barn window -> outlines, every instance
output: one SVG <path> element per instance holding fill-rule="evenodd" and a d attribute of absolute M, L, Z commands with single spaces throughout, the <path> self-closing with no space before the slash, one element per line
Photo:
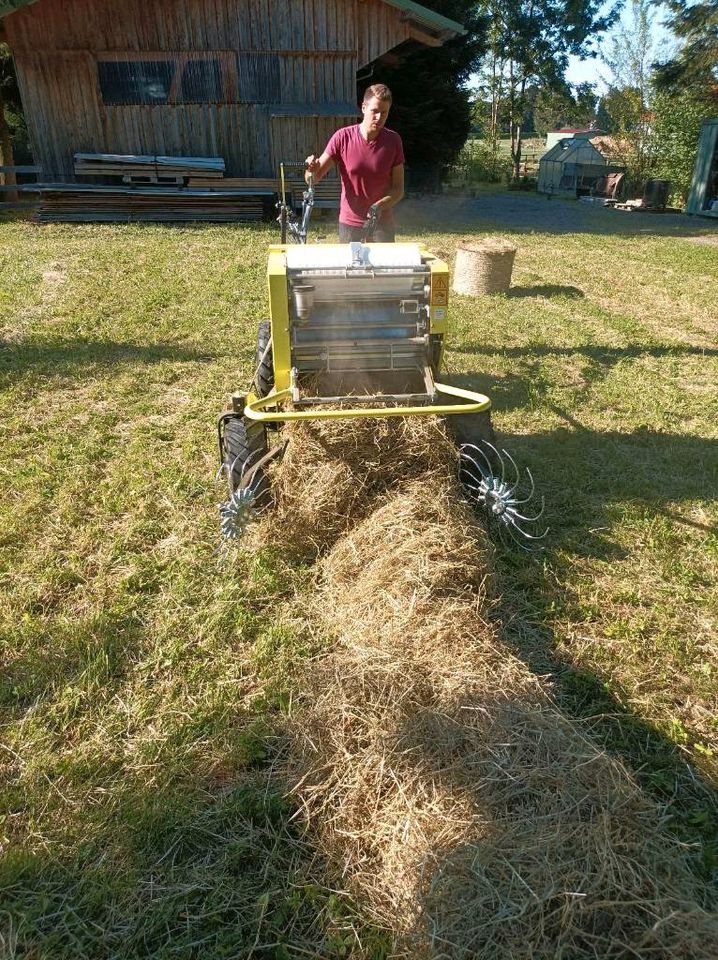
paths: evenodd
<path fill-rule="evenodd" d="M 107 104 L 162 104 L 168 101 L 173 78 L 177 67 L 176 61 L 165 59 L 161 60 L 138 59 L 128 60 L 98 61 L 99 79 L 103 102 Z"/>
<path fill-rule="evenodd" d="M 279 56 L 271 52 L 258 51 L 237 53 L 228 51 L 193 52 L 98 53 L 98 74 L 102 100 L 107 105 L 256 102 L 260 103 L 281 101 Z"/>
<path fill-rule="evenodd" d="M 106 105 L 133 104 L 160 104 L 230 102 L 236 98 L 236 69 L 233 55 L 222 51 L 198 54 L 186 52 L 170 53 L 106 53 L 98 55 L 98 74 L 102 100 Z"/>
<path fill-rule="evenodd" d="M 179 101 L 184 102 L 218 102 L 223 100 L 221 65 L 218 59 L 197 59 L 191 58 L 184 64 L 182 72 Z"/>

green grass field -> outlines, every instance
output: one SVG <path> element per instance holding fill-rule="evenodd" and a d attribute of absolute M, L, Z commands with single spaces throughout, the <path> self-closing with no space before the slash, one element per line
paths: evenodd
<path fill-rule="evenodd" d="M 49 960 L 107 957 L 389 957 L 392 932 L 376 929 L 342 888 L 337 865 L 320 862 L 273 774 L 285 746 L 281 731 L 306 660 L 324 643 L 290 615 L 310 586 L 309 572 L 266 549 L 250 554 L 218 551 L 216 414 L 252 374 L 257 322 L 267 314 L 264 274 L 272 227 L 44 226 L 0 221 L 0 638 L 1 642 L 0 953 Z M 494 616 L 506 644 L 551 682 L 559 704 L 628 764 L 646 790 L 666 803 L 672 829 L 693 847 L 695 868 L 710 904 L 718 866 L 718 712 L 718 263 L 716 248 L 677 236 L 513 233 L 519 245 L 512 296 L 472 300 L 454 296 L 448 366 L 453 376 L 492 395 L 497 432 L 520 463 L 529 464 L 546 501 L 551 534 L 546 551 L 533 558 L 498 549 Z M 451 257 L 463 233 L 432 217 L 430 231 L 414 235 Z"/>

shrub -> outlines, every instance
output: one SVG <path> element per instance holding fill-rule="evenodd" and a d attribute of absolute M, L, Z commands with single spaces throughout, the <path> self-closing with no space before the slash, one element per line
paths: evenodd
<path fill-rule="evenodd" d="M 451 172 L 453 180 L 469 184 L 482 182 L 495 183 L 500 182 L 510 176 L 511 167 L 510 158 L 496 150 L 490 141 L 478 139 L 469 139 L 465 143 Z"/>

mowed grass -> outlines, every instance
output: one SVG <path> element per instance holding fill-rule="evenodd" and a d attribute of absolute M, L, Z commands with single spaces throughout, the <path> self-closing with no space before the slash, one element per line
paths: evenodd
<path fill-rule="evenodd" d="M 266 245 L 278 239 L 273 227 L 35 226 L 20 221 L 0 223 L 0 569 L 2 833 L 2 949 L 12 957 L 387 956 L 392 936 L 371 926 L 341 887 L 339 865 L 319 862 L 272 775 L 283 746 L 282 727 L 306 661 L 326 643 L 303 624 L 300 601 L 311 587 L 311 573 L 267 549 L 253 554 L 218 551 L 215 414 L 252 375 L 257 322 L 266 315 Z M 668 801 L 674 829 L 693 846 L 708 900 L 716 871 L 718 507 L 718 250 L 677 236 L 557 234 L 521 232 L 511 297 L 452 298 L 451 376 L 491 394 L 500 441 L 532 471 L 546 499 L 551 534 L 545 551 L 534 558 L 497 549 L 497 596 L 493 614 L 505 642 L 551 682 L 562 705 L 632 767 L 646 788 Z M 437 221 L 433 206 L 428 230 L 411 235 L 452 257 L 461 232 Z M 498 224 L 483 222 L 475 230 L 506 233 Z"/>

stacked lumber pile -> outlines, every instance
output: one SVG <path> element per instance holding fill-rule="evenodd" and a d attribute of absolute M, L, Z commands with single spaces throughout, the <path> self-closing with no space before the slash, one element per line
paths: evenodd
<path fill-rule="evenodd" d="M 264 196 L 256 191 L 240 190 L 217 192 L 198 189 L 157 187 L 85 186 L 70 184 L 40 184 L 35 188 L 42 197 L 34 218 L 36 222 L 216 222 L 261 221 L 267 214 L 267 206 L 273 207 L 274 195 Z"/>
<path fill-rule="evenodd" d="M 340 204 L 340 197 L 341 185 L 338 179 L 329 178 L 322 181 L 314 187 L 314 206 L 318 209 L 324 208 L 331 209 L 338 209 Z M 306 187 L 303 181 L 297 184 L 292 186 L 292 202 L 295 207 L 301 207 L 302 203 L 302 196 Z"/>
<path fill-rule="evenodd" d="M 204 176 L 190 176 L 187 186 L 194 189 L 210 189 L 216 191 L 239 190 L 260 190 L 273 193 L 278 195 L 279 189 L 278 178 L 258 178 L 230 177 L 219 179 L 211 179 Z"/>
<path fill-rule="evenodd" d="M 125 182 L 139 181 L 152 182 L 159 182 L 163 180 L 182 182 L 191 177 L 198 176 L 211 180 L 223 178 L 225 169 L 224 159 L 217 157 L 181 157 L 76 153 L 73 158 L 75 175 L 82 176 L 120 177 Z"/>
<path fill-rule="evenodd" d="M 102 183 L 44 183 L 35 185 L 34 189 L 40 196 L 40 203 L 35 215 L 36 222 L 191 222 L 195 221 L 216 222 L 259 221 L 273 216 L 277 194 L 276 181 L 241 178 L 224 178 L 225 164 L 221 157 L 180 157 L 76 153 L 74 157 L 74 171 L 77 177 L 103 178 Z"/>

